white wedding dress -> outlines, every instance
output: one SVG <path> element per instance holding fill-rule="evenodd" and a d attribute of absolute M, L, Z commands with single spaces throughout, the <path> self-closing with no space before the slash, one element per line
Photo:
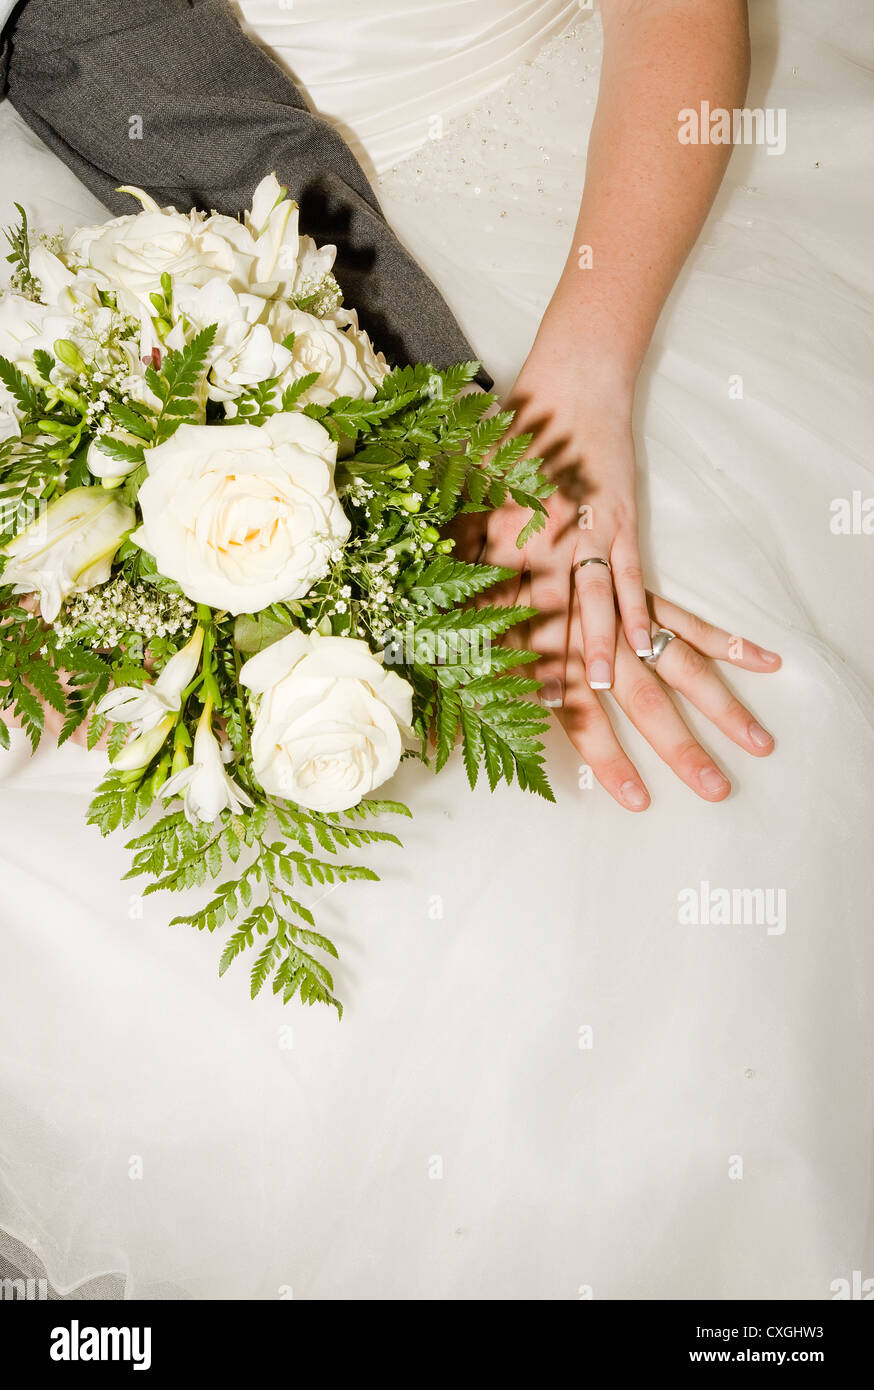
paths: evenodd
<path fill-rule="evenodd" d="M 753 0 L 754 76 L 748 103 L 787 109 L 788 149 L 737 148 L 716 209 L 662 319 L 649 359 L 637 417 L 647 571 L 661 593 L 784 654 L 778 676 L 730 675 L 778 741 L 773 758 L 756 762 L 694 718 L 736 787 L 726 804 L 706 806 L 675 779 L 618 715 L 618 726 L 653 793 L 652 810 L 633 818 L 578 775 L 578 759 L 557 731 L 548 748 L 558 804 L 551 807 L 514 789 L 469 794 L 459 762 L 435 780 L 410 767 L 391 786 L 415 810 L 404 848 L 378 855 L 383 882 L 338 888 L 320 906 L 343 955 L 336 977 L 346 1016 L 249 999 L 244 969 L 216 977 L 221 942 L 166 925 L 178 901 L 147 897 L 140 920 L 121 836 L 105 842 L 82 819 L 99 766 L 78 747 L 0 754 L 0 856 L 2 860 L 0 1229 L 36 1253 L 58 1289 L 117 1273 L 129 1297 L 496 1299 L 831 1297 L 833 1280 L 874 1276 L 871 1242 L 873 645 L 870 535 L 831 533 L 831 502 L 871 497 L 872 225 L 872 16 L 865 0 L 845 0 L 839 12 L 814 0 Z M 242 16 L 364 153 L 390 220 L 440 285 L 503 390 L 523 361 L 572 237 L 598 80 L 600 17 L 562 0 L 294 0 L 243 0 Z M 43 225 L 92 220 L 101 210 L 3 103 L 3 220 L 16 199 Z M 677 896 L 705 882 L 714 888 L 786 890 L 786 927 L 680 925 Z"/>

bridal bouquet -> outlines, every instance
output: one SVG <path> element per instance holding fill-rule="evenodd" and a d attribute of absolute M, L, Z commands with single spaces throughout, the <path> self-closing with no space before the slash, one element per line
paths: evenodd
<path fill-rule="evenodd" d="M 500 506 L 508 496 L 532 512 L 524 533 L 541 525 L 549 487 L 525 452 L 529 437 L 505 438 L 511 419 L 486 393 L 465 393 L 478 364 L 391 370 L 343 302 L 332 268 L 335 250 L 299 234 L 297 206 L 272 175 L 261 182 L 244 219 L 161 208 L 141 190 L 127 188 L 143 210 L 61 237 L 29 233 L 26 217 L 9 233 L 12 286 L 0 299 L 0 707 L 11 709 L 35 747 L 45 731 L 45 706 L 58 711 L 61 743 L 84 724 L 90 749 L 105 739 L 110 765 L 88 813 L 104 835 L 148 815 L 148 827 L 132 841 L 132 876 L 148 876 L 144 891 L 204 889 L 200 908 L 173 921 L 227 934 L 220 969 L 255 947 L 250 988 L 340 1007 L 324 957 L 338 954 L 315 923 L 306 890 L 375 873 L 344 861 L 348 852 L 395 836 L 378 826 L 384 813 L 410 814 L 399 802 L 371 798 L 408 756 L 443 767 L 458 740 L 471 786 L 483 768 L 492 790 L 501 778 L 551 798 L 542 758 L 543 711 L 532 698 L 538 683 L 516 671 L 533 657 L 498 640 L 533 610 L 468 603 L 512 571 L 457 560 L 444 529 L 458 514 Z"/>

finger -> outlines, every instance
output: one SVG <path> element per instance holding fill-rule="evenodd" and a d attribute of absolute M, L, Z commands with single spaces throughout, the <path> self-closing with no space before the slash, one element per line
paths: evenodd
<path fill-rule="evenodd" d="M 518 540 L 528 518 L 528 514 L 519 507 L 508 502 L 490 514 L 486 526 L 486 543 L 483 558 L 485 562 L 497 566 L 518 569 L 522 564 L 524 549 L 519 547 Z"/>
<path fill-rule="evenodd" d="M 535 668 L 536 677 L 542 682 L 540 697 L 542 703 L 552 708 L 559 708 L 564 700 L 570 615 L 570 578 L 565 563 L 565 568 L 540 568 L 532 571 L 529 577 L 530 603 L 539 613 L 530 622 L 532 648 L 540 655 Z"/>
<path fill-rule="evenodd" d="M 621 746 L 599 697 L 587 684 L 581 648 L 572 642 L 567 665 L 567 686 L 563 707 L 556 712 L 570 740 L 597 780 L 612 797 L 626 809 L 637 812 L 647 809 L 650 803 L 649 794 L 636 769 Z"/>
<path fill-rule="evenodd" d="M 43 710 L 43 737 L 56 741 L 66 721 L 64 716 L 47 703 L 41 702 Z M 25 727 L 22 721 L 9 707 L 0 711 L 0 720 L 11 730 L 23 730 Z M 89 723 L 85 719 L 70 736 L 69 741 L 85 747 L 89 736 Z M 106 748 L 108 729 L 103 733 L 95 746 L 102 751 Z"/>
<path fill-rule="evenodd" d="M 493 605 L 502 606 L 514 606 L 519 603 L 523 579 L 523 574 L 520 572 L 515 574 L 510 578 L 496 584 L 476 597 L 476 606 L 480 607 Z"/>
<path fill-rule="evenodd" d="M 640 658 L 651 654 L 651 620 L 643 580 L 635 529 L 621 531 L 615 540 L 611 554 L 613 581 L 625 635 L 629 645 Z"/>
<path fill-rule="evenodd" d="M 478 595 L 474 606 L 481 607 L 491 605 L 512 606 L 518 603 L 524 567 L 523 556 L 511 539 L 512 527 L 508 526 L 507 519 L 499 513 L 495 513 L 490 517 L 486 533 L 486 542 L 482 563 L 516 571 L 508 579 L 501 581 L 488 590 Z"/>
<path fill-rule="evenodd" d="M 487 513 L 466 513 L 457 515 L 445 528 L 444 537 L 455 542 L 453 556 L 469 563 L 479 563 L 488 544 L 487 523 Z"/>
<path fill-rule="evenodd" d="M 658 676 L 672 688 L 684 696 L 704 715 L 738 745 L 756 757 L 768 756 L 774 749 L 774 740 L 723 682 L 706 656 L 677 637 L 667 645 L 655 668 Z"/>
<path fill-rule="evenodd" d="M 654 749 L 682 781 L 706 801 L 720 801 L 730 793 L 730 783 L 710 756 L 692 735 L 663 684 L 649 667 L 641 662 L 622 639 L 617 645 L 615 697 L 628 716 Z"/>
<path fill-rule="evenodd" d="M 653 615 L 658 623 L 676 633 L 704 654 L 717 659 L 727 661 L 744 669 L 765 673 L 777 671 L 782 663 L 779 655 L 711 624 L 657 595 L 652 594 L 650 598 Z"/>
<path fill-rule="evenodd" d="M 525 621 L 512 626 L 500 639 L 502 645 L 521 651 L 530 650 L 533 645 L 531 639 L 530 622 Z M 509 602 L 524 607 L 530 607 L 529 577 L 526 572 L 518 576 L 515 595 Z M 520 674 L 529 675 L 529 671 L 522 667 L 518 668 Z"/>
<path fill-rule="evenodd" d="M 586 679 L 593 690 L 609 689 L 613 685 L 616 636 L 616 618 L 614 593 L 610 567 L 601 563 L 585 563 L 587 556 L 577 556 L 574 571 L 574 578 L 582 635 Z"/>

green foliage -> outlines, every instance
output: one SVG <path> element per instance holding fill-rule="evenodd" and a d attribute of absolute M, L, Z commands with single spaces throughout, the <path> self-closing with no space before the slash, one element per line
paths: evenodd
<path fill-rule="evenodd" d="M 425 481 L 436 484 L 438 500 L 433 512 L 436 524 L 445 524 L 461 511 L 483 510 L 500 506 L 509 498 L 532 513 L 518 540 L 519 548 L 545 523 L 545 501 L 555 489 L 539 472 L 540 459 L 525 457 L 532 437 L 527 434 L 504 440 L 513 413 L 494 410 L 496 399 L 491 393 L 475 392 L 459 396 L 474 378 L 480 364 L 471 362 L 440 371 L 424 364 L 395 370 L 384 381 L 371 402 L 340 399 L 327 406 L 307 406 L 305 412 L 318 419 L 338 439 L 366 440 L 342 466 L 348 474 L 362 476 L 412 463 L 430 467 Z"/>
<path fill-rule="evenodd" d="M 306 1004 L 331 1004 L 342 1014 L 330 971 L 312 948 L 336 958 L 336 946 L 316 928 L 312 912 L 295 894 L 296 885 L 330 884 L 378 877 L 371 869 L 324 858 L 315 847 L 334 857 L 347 849 L 382 840 L 398 844 L 397 838 L 388 831 L 365 829 L 351 823 L 369 815 L 410 814 L 397 802 L 366 802 L 349 812 L 324 816 L 260 796 L 253 808 L 234 814 L 226 810 L 215 826 L 188 823 L 182 811 L 172 811 L 127 845 L 135 854 L 127 878 L 149 876 L 144 896 L 160 891 L 180 892 L 211 885 L 209 900 L 196 911 L 173 918 L 173 922 L 211 933 L 230 926 L 218 968 L 221 975 L 245 952 L 260 947 L 249 974 L 253 999 L 271 977 L 273 991 L 287 1003 L 297 995 Z M 93 803 L 88 818 L 105 833 L 130 822 L 140 809 L 141 791 L 110 774 Z M 222 878 L 228 862 L 235 866 L 234 877 Z M 287 838 L 273 838 L 278 830 Z"/>
<path fill-rule="evenodd" d="M 465 672 L 456 667 L 441 671 L 436 716 L 438 769 L 447 761 L 457 736 L 461 733 L 464 762 L 470 785 L 475 786 L 483 766 L 492 791 L 501 779 L 511 782 L 515 776 L 522 790 L 532 791 L 553 802 L 554 797 L 545 774 L 542 739 L 548 723 L 548 712 L 525 697 L 538 687 L 538 682 L 491 674 L 468 678 Z"/>
<path fill-rule="evenodd" d="M 422 758 L 427 758 L 431 733 L 436 734 L 436 768 L 441 769 L 457 742 L 472 786 L 483 770 L 492 788 L 502 779 L 552 800 L 543 765 L 542 738 L 549 716 L 535 700 L 538 681 L 512 673 L 536 657 L 500 645 L 500 637 L 536 614 L 525 607 L 472 606 L 472 601 L 515 572 L 494 566 L 471 564 L 448 555 L 429 555 L 423 537 L 439 534 L 461 512 L 488 511 L 511 500 L 531 513 L 518 538 L 520 549 L 545 520 L 545 501 L 554 490 L 539 471 L 539 460 L 529 457 L 531 435 L 508 436 L 513 413 L 497 409 L 493 395 L 467 390 L 479 367 L 474 361 L 440 371 L 424 364 L 392 371 L 370 402 L 342 400 L 305 409 L 338 439 L 354 446 L 338 466 L 338 477 L 349 479 L 350 499 L 363 486 L 362 516 L 355 518 L 358 531 L 371 533 L 369 554 L 403 553 L 396 596 L 382 614 L 389 628 L 386 655 L 416 690 L 414 722 Z M 421 499 L 410 511 L 404 501 L 412 491 Z M 341 619 L 331 630 L 343 631 Z"/>
<path fill-rule="evenodd" d="M 113 420 L 131 433 L 147 442 L 153 438 L 154 432 L 154 423 L 145 417 L 143 410 L 136 409 L 129 405 L 119 401 L 112 401 L 108 407 L 108 412 Z"/>
<path fill-rule="evenodd" d="M 282 410 L 287 412 L 294 410 L 300 398 L 317 383 L 320 372 L 312 372 L 305 375 L 284 389 L 282 397 Z"/>
<path fill-rule="evenodd" d="M 144 462 L 144 448 L 140 446 L 134 446 L 108 435 L 102 435 L 97 443 L 97 447 L 112 460 L 121 463 L 127 468 L 132 464 L 139 465 Z"/>
<path fill-rule="evenodd" d="M 38 412 L 40 401 L 40 395 L 33 383 L 7 358 L 0 356 L 0 379 L 26 415 L 30 416 Z"/>
<path fill-rule="evenodd" d="M 443 531 L 461 513 L 488 510 L 511 500 L 530 512 L 518 544 L 542 525 L 551 488 L 528 455 L 530 436 L 506 437 L 513 418 L 487 394 L 469 390 L 479 363 L 463 363 L 441 371 L 424 364 L 392 371 L 369 401 L 344 396 L 325 406 L 301 403 L 319 377 L 310 372 L 279 393 L 277 379 L 261 381 L 239 396 L 233 420 L 205 398 L 204 379 L 217 329 L 213 324 L 145 370 L 157 409 L 121 396 L 122 387 L 98 391 L 74 362 L 72 386 L 52 385 L 55 359 L 43 350 L 35 354 L 33 377 L 0 357 L 0 379 L 21 412 L 21 438 L 0 444 L 0 496 L 5 540 L 28 522 L 35 505 L 72 486 L 96 485 L 87 467 L 87 452 L 100 418 L 99 448 L 126 472 L 116 495 L 133 508 L 147 470 L 148 450 L 165 442 L 188 420 L 261 425 L 277 412 L 301 411 L 321 423 L 338 446 L 336 478 L 353 533 L 306 595 L 249 615 L 197 610 L 206 631 L 201 669 L 183 694 L 173 734 L 141 772 L 109 772 L 95 794 L 87 819 L 105 835 L 155 816 L 175 752 L 189 754 L 206 696 L 234 757 L 233 777 L 252 799 L 252 808 L 222 814 L 214 825 L 190 824 L 176 799 L 130 842 L 133 859 L 129 877 L 146 880 L 143 893 L 192 892 L 207 900 L 173 921 L 223 936 L 218 973 L 247 957 L 253 998 L 268 985 L 284 1001 L 327 1004 L 342 1012 L 329 965 L 337 948 L 317 927 L 307 891 L 377 876 L 353 858 L 373 845 L 400 841 L 375 818 L 410 813 L 397 802 L 369 800 L 342 814 L 317 814 L 267 796 L 257 782 L 249 744 L 253 710 L 239 677 L 243 659 L 296 628 L 362 637 L 377 650 L 388 632 L 414 630 L 414 649 L 404 653 L 397 668 L 414 688 L 414 730 L 425 762 L 433 736 L 438 771 L 458 744 L 471 786 L 484 774 L 493 789 L 501 779 L 551 799 L 541 756 L 546 714 L 533 699 L 539 683 L 519 672 L 534 656 L 500 644 L 507 631 L 534 616 L 531 608 L 483 603 L 482 596 L 515 571 L 456 559 Z M 111 760 L 125 743 L 129 731 L 95 712 L 112 685 L 142 685 L 158 673 L 175 645 L 162 635 L 131 657 L 126 635 L 77 615 L 71 603 L 64 640 L 0 586 L 0 706 L 14 711 L 35 748 L 44 734 L 47 707 L 62 717 L 61 742 L 84 728 L 89 749 L 105 738 Z M 154 557 L 127 540 L 116 554 L 112 580 L 179 596 L 178 585 L 158 572 Z M 159 326 L 173 315 L 170 280 L 152 298 Z M 21 278 L 29 271 L 25 220 L 12 245 Z M 78 349 L 60 344 L 55 351 L 66 365 Z M 106 433 L 106 414 L 126 439 Z"/>
<path fill-rule="evenodd" d="M 10 278 L 13 290 L 36 300 L 40 295 L 39 281 L 33 276 L 30 265 L 30 241 L 27 217 L 24 208 L 16 202 L 14 205 L 19 215 L 18 225 L 5 229 L 5 235 L 11 249 L 6 259 L 14 268 Z"/>
<path fill-rule="evenodd" d="M 111 668 L 91 651 L 76 644 L 60 646 L 54 632 L 36 615 L 20 607 L 7 589 L 0 591 L 0 708 L 10 709 L 20 721 L 34 749 L 39 745 L 45 729 L 45 705 L 50 706 L 65 718 L 58 742 L 64 741 L 84 719 L 109 687 Z"/>
<path fill-rule="evenodd" d="M 199 407 L 195 397 L 201 385 L 206 366 L 208 354 L 216 335 L 218 325 L 210 325 L 199 332 L 180 350 L 167 353 L 160 370 L 150 367 L 145 372 L 147 384 L 162 403 L 155 422 L 153 445 L 161 444 L 171 437 L 183 422 L 197 414 Z"/>
<path fill-rule="evenodd" d="M 430 605 L 436 608 L 449 608 L 491 588 L 496 584 L 513 576 L 515 571 L 497 566 L 472 564 L 446 557 L 441 557 L 427 565 L 416 577 L 408 592 L 410 597 L 418 603 Z"/>
<path fill-rule="evenodd" d="M 310 404 L 305 407 L 303 413 L 319 421 L 336 441 L 355 440 L 363 435 L 370 434 L 386 421 L 399 414 L 416 399 L 416 393 L 410 393 L 383 398 L 379 395 L 371 401 L 339 396 L 327 406 Z"/>
<path fill-rule="evenodd" d="M 280 408 L 274 403 L 278 383 L 276 378 L 270 378 L 249 388 L 236 400 L 236 412 L 233 416 L 222 419 L 219 423 L 229 426 L 244 424 L 261 425 Z"/>

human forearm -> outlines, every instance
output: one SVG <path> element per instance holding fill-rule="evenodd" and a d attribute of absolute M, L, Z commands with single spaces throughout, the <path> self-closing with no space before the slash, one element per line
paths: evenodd
<path fill-rule="evenodd" d="M 684 107 L 698 108 L 702 100 L 730 109 L 743 103 L 748 74 L 749 54 L 746 0 L 603 0 L 604 56 L 598 102 L 590 143 L 585 186 L 573 246 L 538 335 L 537 356 L 554 356 L 556 368 L 585 370 L 587 379 L 621 396 L 630 394 L 664 301 L 701 228 L 722 177 L 730 146 L 680 144 L 678 114 Z"/>

